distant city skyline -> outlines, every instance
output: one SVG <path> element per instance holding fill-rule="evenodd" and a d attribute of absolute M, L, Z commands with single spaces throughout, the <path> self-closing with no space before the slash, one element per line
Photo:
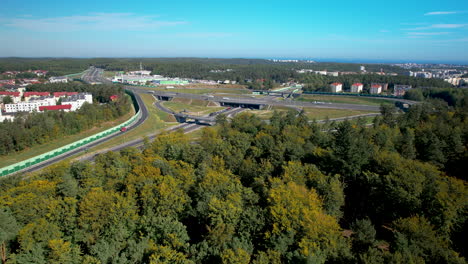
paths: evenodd
<path fill-rule="evenodd" d="M 197 57 L 248 58 L 290 58 L 363 63 L 395 63 L 400 62 L 468 64 L 468 2 L 449 0 L 442 2 L 433 0 L 425 1 L 393 1 L 389 4 L 366 0 L 356 3 L 337 1 L 332 4 L 316 3 L 309 1 L 247 1 L 243 0 L 227 3 L 220 1 L 118 1 L 96 1 L 84 0 L 79 2 L 33 1 L 3 0 L 0 9 L 0 57 Z"/>

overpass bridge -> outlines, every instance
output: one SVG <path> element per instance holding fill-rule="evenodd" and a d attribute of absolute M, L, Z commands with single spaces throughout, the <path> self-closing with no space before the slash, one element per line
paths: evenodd
<path fill-rule="evenodd" d="M 270 104 L 265 100 L 261 100 L 249 98 L 233 98 L 216 96 L 208 95 L 203 95 L 180 93 L 176 93 L 160 91 L 153 91 L 149 93 L 152 93 L 159 101 L 170 101 L 174 98 L 182 98 L 203 100 L 217 102 L 222 106 L 238 108 L 237 107 L 245 108 L 262 109 Z"/>

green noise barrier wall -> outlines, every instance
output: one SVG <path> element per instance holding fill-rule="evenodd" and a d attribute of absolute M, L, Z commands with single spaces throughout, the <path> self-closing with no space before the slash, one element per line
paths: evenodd
<path fill-rule="evenodd" d="M 109 129 L 99 133 L 93 135 L 72 143 L 40 155 L 34 157 L 11 165 L 0 169 L 0 177 L 8 175 L 14 173 L 43 162 L 63 154 L 72 150 L 74 150 L 88 144 L 107 136 L 115 133 L 119 133 L 121 128 L 129 125 L 136 121 L 141 116 L 141 112 L 136 104 L 137 113 L 127 121 Z M 128 94 L 134 99 L 134 95 L 131 93 Z"/>

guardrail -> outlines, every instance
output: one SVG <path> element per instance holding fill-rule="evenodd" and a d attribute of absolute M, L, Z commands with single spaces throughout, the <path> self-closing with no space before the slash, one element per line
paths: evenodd
<path fill-rule="evenodd" d="M 141 116 L 141 111 L 137 108 L 137 113 L 127 121 L 104 131 L 85 138 L 83 139 L 53 150 L 45 153 L 23 161 L 10 165 L 0 169 L 0 177 L 15 173 L 48 160 L 55 157 L 59 156 L 68 152 L 84 146 L 95 141 L 120 131 L 121 128 L 127 126 L 131 124 Z"/>

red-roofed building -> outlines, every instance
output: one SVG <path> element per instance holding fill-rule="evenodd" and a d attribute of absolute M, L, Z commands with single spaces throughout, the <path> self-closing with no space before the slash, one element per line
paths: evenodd
<path fill-rule="evenodd" d="M 2 91 L 0 91 L 0 92 L 0 97 L 2 98 L 8 96 L 10 96 L 15 104 L 16 103 L 17 103 L 21 101 L 21 93 L 19 92 Z"/>
<path fill-rule="evenodd" d="M 18 97 L 20 96 L 20 92 L 16 92 L 4 91 L 0 91 L 0 95 L 9 96 Z"/>
<path fill-rule="evenodd" d="M 371 94 L 380 94 L 382 91 L 382 86 L 378 84 L 373 84 L 372 86 L 371 84 L 370 93 Z"/>
<path fill-rule="evenodd" d="M 33 97 L 50 96 L 50 93 L 48 92 L 25 92 L 23 95 L 25 99 L 25 101 L 29 101 L 29 99 Z"/>
<path fill-rule="evenodd" d="M 15 75 L 21 73 L 18 71 L 7 71 L 2 74 L 4 75 Z"/>
<path fill-rule="evenodd" d="M 333 93 L 337 93 L 342 91 L 342 83 L 334 82 L 336 83 L 332 83 L 330 86 L 332 94 Z"/>
<path fill-rule="evenodd" d="M 69 96 L 76 95 L 79 93 L 77 92 L 55 92 L 53 93 L 54 97 L 60 97 Z"/>
<path fill-rule="evenodd" d="M 34 70 L 33 72 L 38 76 L 45 76 L 48 72 L 49 71 L 41 70 Z"/>
<path fill-rule="evenodd" d="M 118 99 L 118 95 L 113 95 L 111 96 L 110 97 L 111 102 L 112 101 L 116 101 Z"/>
<path fill-rule="evenodd" d="M 64 110 L 66 112 L 70 111 L 72 106 L 68 104 L 64 104 L 66 105 L 59 105 L 43 106 L 39 106 L 39 111 L 40 111 L 49 110 L 47 111 L 54 110 Z"/>
<path fill-rule="evenodd" d="M 0 80 L 0 84 L 1 83 L 5 85 L 15 85 L 15 79 L 9 79 L 7 80 Z"/>
<path fill-rule="evenodd" d="M 363 88 L 363 84 L 361 83 L 356 83 L 352 85 L 351 88 L 351 92 L 354 93 L 358 93 L 362 92 Z"/>

